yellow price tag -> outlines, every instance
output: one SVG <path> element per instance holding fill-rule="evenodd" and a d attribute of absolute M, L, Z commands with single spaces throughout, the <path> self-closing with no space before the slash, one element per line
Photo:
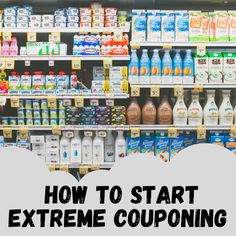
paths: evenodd
<path fill-rule="evenodd" d="M 153 97 L 160 97 L 160 86 L 152 86 L 150 89 L 150 96 Z"/>
<path fill-rule="evenodd" d="M 201 140 L 206 139 L 206 127 L 204 126 L 199 126 L 197 129 L 197 139 Z"/>
<path fill-rule="evenodd" d="M 89 171 L 88 170 L 88 166 L 84 165 L 80 165 L 82 166 L 79 166 L 79 173 L 82 175 L 86 175 Z"/>
<path fill-rule="evenodd" d="M 202 56 L 206 55 L 206 45 L 204 44 L 198 44 L 197 46 L 197 50 L 196 51 L 198 56 Z"/>
<path fill-rule="evenodd" d="M 174 88 L 174 96 L 183 96 L 184 94 L 184 90 L 183 86 L 177 85 L 175 85 Z"/>
<path fill-rule="evenodd" d="M 56 97 L 51 97 L 47 99 L 48 103 L 48 108 L 57 108 L 57 102 Z"/>
<path fill-rule="evenodd" d="M 0 106 L 5 106 L 7 100 L 6 97 L 0 97 Z"/>
<path fill-rule="evenodd" d="M 136 86 L 132 86 L 131 89 L 131 95 L 132 97 L 136 97 L 140 96 L 140 87 Z"/>
<path fill-rule="evenodd" d="M 163 49 L 172 49 L 172 44 L 170 43 L 164 43 L 163 45 Z"/>
<path fill-rule="evenodd" d="M 84 98 L 82 97 L 75 97 L 74 101 L 75 103 L 75 107 L 81 108 L 84 107 Z"/>
<path fill-rule="evenodd" d="M 236 125 L 232 125 L 230 128 L 230 134 L 231 138 L 236 138 Z"/>
<path fill-rule="evenodd" d="M 14 69 L 15 67 L 15 61 L 12 59 L 6 59 L 5 64 L 5 69 Z"/>
<path fill-rule="evenodd" d="M 2 35 L 3 41 L 11 41 L 12 37 L 12 33 L 10 32 L 3 32 L 3 37 Z"/>
<path fill-rule="evenodd" d="M 110 89 L 110 81 L 109 80 L 105 80 L 103 83 L 104 88 L 102 89 L 104 89 L 104 93 L 106 93 L 110 94 L 111 90 Z"/>
<path fill-rule="evenodd" d="M 37 40 L 36 32 L 27 32 L 27 41 L 30 42 L 36 42 Z"/>
<path fill-rule="evenodd" d="M 57 170 L 56 169 L 56 165 L 48 165 L 48 168 L 50 172 Z"/>
<path fill-rule="evenodd" d="M 92 171 L 99 170 L 100 169 L 100 165 L 96 164 L 91 164 L 91 169 Z"/>
<path fill-rule="evenodd" d="M 5 69 L 5 60 L 0 60 L 0 69 L 3 70 Z"/>
<path fill-rule="evenodd" d="M 196 84 L 194 86 L 194 91 L 197 92 L 203 92 L 203 85 L 199 84 L 200 85 Z"/>
<path fill-rule="evenodd" d="M 60 171 L 70 172 L 69 171 L 69 165 L 60 165 L 60 169 L 59 167 Z"/>
<path fill-rule="evenodd" d="M 29 134 L 28 128 L 26 127 L 20 127 L 19 130 L 19 137 L 22 139 L 27 139 Z"/>
<path fill-rule="evenodd" d="M 109 80 L 110 74 L 110 69 L 108 68 L 104 68 L 104 74 L 105 80 Z"/>
<path fill-rule="evenodd" d="M 10 100 L 11 107 L 14 108 L 19 108 L 20 106 L 20 101 L 19 97 L 12 97 Z"/>
<path fill-rule="evenodd" d="M 4 138 L 12 138 L 12 128 L 10 128 L 4 127 L 3 130 L 3 134 Z"/>
<path fill-rule="evenodd" d="M 131 42 L 130 45 L 132 50 L 133 50 L 137 49 L 135 50 L 140 49 L 140 47 L 141 47 L 139 43 L 133 42 Z"/>
<path fill-rule="evenodd" d="M 123 66 L 122 68 L 121 66 L 121 76 L 123 79 L 127 79 L 128 77 L 128 67 L 127 66 Z"/>
<path fill-rule="evenodd" d="M 59 126 L 53 126 L 52 129 L 52 134 L 55 135 L 61 135 L 62 131 L 61 133 L 61 127 Z"/>
<path fill-rule="evenodd" d="M 52 32 L 51 34 L 51 38 L 52 42 L 57 43 L 59 43 L 61 40 L 61 36 L 60 32 Z"/>
<path fill-rule="evenodd" d="M 135 128 L 130 128 L 130 130 L 131 138 L 135 138 L 140 137 L 140 128 L 139 128 L 133 127 Z"/>
<path fill-rule="evenodd" d="M 177 128 L 175 127 L 169 127 L 168 130 L 168 138 L 176 138 L 178 134 Z"/>
<path fill-rule="evenodd" d="M 104 59 L 103 63 L 103 67 L 106 69 L 108 69 L 112 67 L 112 60 L 110 59 Z"/>
<path fill-rule="evenodd" d="M 121 89 L 123 93 L 128 93 L 129 91 L 129 85 L 127 80 L 122 80 L 121 83 Z"/>
<path fill-rule="evenodd" d="M 79 59 L 75 59 L 77 60 L 72 60 L 72 69 L 75 70 L 81 70 L 81 60 Z"/>
<path fill-rule="evenodd" d="M 124 40 L 123 39 L 123 32 L 120 30 L 115 30 L 113 36 L 114 41 L 117 42 Z"/>

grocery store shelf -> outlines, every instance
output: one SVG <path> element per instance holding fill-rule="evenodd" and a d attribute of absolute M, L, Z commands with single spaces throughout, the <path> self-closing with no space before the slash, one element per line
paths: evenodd
<path fill-rule="evenodd" d="M 90 27 L 82 28 L 83 27 L 75 28 L 58 28 L 52 27 L 54 28 L 9 28 L 11 29 L 6 28 L 2 28 L 1 31 L 2 32 L 21 33 L 33 32 L 40 33 L 49 33 L 53 32 L 68 33 L 107 33 L 119 31 L 124 32 L 129 32 L 131 28 L 127 27 L 120 27 L 110 28 L 106 27 L 100 28 L 88 28 Z"/>
<path fill-rule="evenodd" d="M 224 88 L 224 89 L 231 88 L 236 88 L 236 84 L 223 84 L 225 83 L 217 84 L 196 84 L 198 83 L 192 84 L 155 84 L 134 84 L 130 83 L 130 86 L 136 86 L 142 88 L 149 88 L 157 86 L 161 88 L 175 88 L 175 86 L 183 86 L 183 88 L 189 88 L 189 89 L 197 87 L 202 87 L 208 89 L 213 88 L 211 89 Z"/>
<path fill-rule="evenodd" d="M 6 59 L 17 61 L 70 61 L 74 60 L 89 61 L 102 61 L 108 59 L 119 61 L 127 60 L 131 59 L 129 55 L 119 56 L 89 56 L 91 55 L 86 56 L 82 56 L 64 55 L 58 56 L 54 55 L 40 56 L 20 55 L 18 56 L 2 56 L 1 55 L 0 60 L 8 60 Z"/>
<path fill-rule="evenodd" d="M 63 170 L 63 167 L 67 167 L 71 169 L 79 169 L 81 167 L 85 166 L 89 168 L 93 168 L 96 167 L 98 169 L 108 169 L 112 168 L 115 163 L 113 162 L 110 163 L 106 163 L 98 164 L 93 165 L 95 164 L 87 164 L 71 163 L 68 164 L 66 163 L 61 164 L 57 163 L 46 163 L 47 166 L 51 166 L 53 165 L 56 169 L 60 169 L 61 166 Z"/>
<path fill-rule="evenodd" d="M 236 42 L 139 42 L 131 41 L 130 44 L 131 46 L 134 45 L 150 47 L 161 47 L 165 46 L 180 47 L 195 47 L 199 45 L 204 45 L 207 47 L 234 47 L 236 46 Z"/>
<path fill-rule="evenodd" d="M 94 94 L 90 93 L 80 94 L 19 94 L 21 93 L 17 94 L 13 93 L 15 94 L 0 94 L 0 98 L 5 98 L 10 99 L 8 98 L 18 97 L 21 99 L 46 99 L 51 97 L 55 97 L 58 99 L 72 99 L 80 97 L 86 99 L 124 99 L 129 98 L 129 94 L 125 93 L 115 94 Z"/>
<path fill-rule="evenodd" d="M 177 128 L 177 130 L 181 131 L 190 130 L 196 130 L 200 126 L 190 125 L 179 126 L 169 125 L 161 125 L 155 124 L 157 125 L 128 125 L 120 126 L 104 125 L 106 126 L 100 125 L 87 125 L 89 126 L 83 125 L 76 125 L 56 126 L 23 126 L 13 125 L 15 126 L 7 125 L 0 125 L 0 131 L 4 128 L 10 128 L 13 130 L 17 130 L 20 128 L 24 127 L 30 129 L 28 130 L 37 131 L 43 130 L 47 131 L 51 131 L 54 127 L 60 127 L 61 130 L 70 131 L 76 130 L 93 131 L 117 130 L 121 130 L 125 131 L 129 130 L 133 128 L 138 128 L 141 130 L 152 130 L 167 131 L 170 127 Z M 228 125 L 208 125 L 210 126 L 206 126 L 206 130 L 230 130 L 232 126 Z"/>

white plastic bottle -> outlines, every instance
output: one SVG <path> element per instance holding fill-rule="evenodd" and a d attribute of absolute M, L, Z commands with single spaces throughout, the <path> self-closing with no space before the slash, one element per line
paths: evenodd
<path fill-rule="evenodd" d="M 93 153 L 93 144 L 92 137 L 88 136 L 84 136 L 82 140 L 82 163 L 85 164 L 90 164 L 92 163 Z"/>
<path fill-rule="evenodd" d="M 230 90 L 222 90 L 222 95 L 223 99 L 219 109 L 219 115 L 220 125 L 231 125 L 233 124 L 234 114 L 233 108 L 230 101 Z"/>
<path fill-rule="evenodd" d="M 217 106 L 215 102 L 215 90 L 207 90 L 207 102 L 204 108 L 204 124 L 207 125 L 217 125 L 218 123 L 219 111 Z"/>
<path fill-rule="evenodd" d="M 118 131 L 118 134 L 115 141 L 115 159 L 116 161 L 121 158 L 124 158 L 126 155 L 126 141 L 123 134 L 123 131 Z"/>
<path fill-rule="evenodd" d="M 173 124 L 176 125 L 187 125 L 187 108 L 184 101 L 183 95 L 179 95 L 177 99 L 176 103 L 173 109 Z"/>
<path fill-rule="evenodd" d="M 66 133 L 64 132 L 63 131 L 63 135 L 60 141 L 60 163 L 70 163 L 70 142 L 69 138 L 66 137 Z"/>
<path fill-rule="evenodd" d="M 199 102 L 199 93 L 194 91 L 192 91 L 192 101 L 188 109 L 188 124 L 191 125 L 202 125 L 203 111 L 201 106 Z"/>
<path fill-rule="evenodd" d="M 111 130 L 108 130 L 107 132 L 107 136 L 105 138 L 105 162 L 115 162 L 115 140 Z"/>
<path fill-rule="evenodd" d="M 104 138 L 99 136 L 97 130 L 96 135 L 93 141 L 93 163 L 95 164 L 99 164 L 104 163 Z"/>
<path fill-rule="evenodd" d="M 81 163 L 82 161 L 82 156 L 81 158 L 82 152 L 82 143 L 81 138 L 79 134 L 79 131 L 74 131 L 74 136 L 71 140 L 71 163 Z"/>

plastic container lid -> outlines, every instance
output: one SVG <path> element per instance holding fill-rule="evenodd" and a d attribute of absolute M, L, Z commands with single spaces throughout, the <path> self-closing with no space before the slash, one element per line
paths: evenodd
<path fill-rule="evenodd" d="M 60 75 L 65 75 L 65 72 L 64 71 L 60 71 L 59 74 Z"/>
<path fill-rule="evenodd" d="M 34 75 L 42 75 L 42 71 L 36 71 L 35 70 Z"/>
<path fill-rule="evenodd" d="M 49 71 L 49 75 L 55 75 L 55 72 L 53 71 Z"/>
<path fill-rule="evenodd" d="M 30 75 L 30 72 L 25 72 L 22 74 L 26 75 Z"/>

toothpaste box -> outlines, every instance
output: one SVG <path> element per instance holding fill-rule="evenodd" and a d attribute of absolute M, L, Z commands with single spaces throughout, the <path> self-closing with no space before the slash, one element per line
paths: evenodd
<path fill-rule="evenodd" d="M 210 20 L 209 13 L 207 12 L 202 12 L 201 25 L 201 37 L 202 35 L 201 40 L 202 42 L 206 42 L 209 41 L 210 37 L 209 38 L 210 34 Z"/>
<path fill-rule="evenodd" d="M 105 79 L 104 72 L 104 68 L 103 67 L 95 66 L 93 68 L 93 80 L 104 80 Z"/>
<path fill-rule="evenodd" d="M 228 11 L 229 15 L 229 35 L 230 41 L 236 41 L 236 11 Z"/>
<path fill-rule="evenodd" d="M 203 56 L 199 56 L 196 54 L 194 58 L 194 62 L 195 70 L 194 68 L 195 76 L 195 83 L 204 84 L 208 83 L 208 79 L 209 73 L 208 75 L 209 67 L 209 59 L 207 54 Z"/>
<path fill-rule="evenodd" d="M 202 19 L 202 15 L 201 11 L 189 11 L 189 41 L 198 41 L 200 42 L 202 37 L 201 33 Z"/>
<path fill-rule="evenodd" d="M 29 26 L 29 24 L 27 23 L 17 23 L 17 28 L 28 28 Z"/>
<path fill-rule="evenodd" d="M 16 19 L 17 23 L 28 23 L 29 21 L 29 17 L 27 16 L 17 16 Z"/>
<path fill-rule="evenodd" d="M 54 15 L 42 15 L 42 21 L 45 22 L 51 22 L 51 24 L 54 20 Z"/>
<path fill-rule="evenodd" d="M 31 12 L 30 13 L 29 9 L 25 8 L 18 8 L 17 11 L 17 15 L 20 16 L 29 16 Z"/>
<path fill-rule="evenodd" d="M 216 144 L 220 146 L 224 147 L 225 141 L 224 134 L 217 132 L 211 132 L 209 136 L 209 143 Z"/>
<path fill-rule="evenodd" d="M 132 41 L 137 42 L 145 42 L 146 40 L 147 21 L 146 16 L 146 11 L 144 10 L 132 10 Z"/>
<path fill-rule="evenodd" d="M 188 42 L 189 36 L 189 15 L 187 11 L 175 11 L 175 41 L 178 42 Z"/>
<path fill-rule="evenodd" d="M 230 83 L 228 84 L 236 83 L 236 53 L 229 53 L 223 52 L 223 69 L 224 83 Z"/>
<path fill-rule="evenodd" d="M 49 53 L 49 43 L 47 42 L 28 42 L 26 43 L 27 49 L 27 55 L 48 55 Z"/>
<path fill-rule="evenodd" d="M 140 153 L 140 139 L 139 137 L 135 138 L 131 138 L 129 135 L 126 140 L 127 144 L 127 154 L 128 156 L 131 155 L 135 154 Z"/>
<path fill-rule="evenodd" d="M 156 156 L 162 159 L 166 162 L 168 162 L 170 159 L 170 139 L 168 138 L 168 134 L 164 132 L 159 132 L 156 134 L 155 143 L 155 152 Z"/>
<path fill-rule="evenodd" d="M 30 15 L 29 18 L 31 22 L 41 22 L 42 16 L 40 15 Z"/>
<path fill-rule="evenodd" d="M 161 37 L 163 42 L 174 42 L 175 40 L 175 18 L 174 11 L 162 11 L 161 14 L 162 19 L 161 20 L 162 24 L 161 25 L 162 33 Z"/>
<path fill-rule="evenodd" d="M 174 158 L 184 147 L 184 138 L 182 134 L 180 134 L 175 138 L 171 138 L 170 141 L 170 159 Z"/>
<path fill-rule="evenodd" d="M 195 144 L 196 142 L 196 136 L 194 132 L 186 131 L 186 133 L 184 135 L 184 145 L 183 143 L 184 148 L 186 148 L 190 146 Z"/>
<path fill-rule="evenodd" d="M 209 83 L 222 83 L 223 81 L 223 62 L 222 53 L 212 52 L 208 52 L 209 58 Z"/>
<path fill-rule="evenodd" d="M 147 41 L 150 42 L 160 42 L 161 40 L 161 14 L 159 10 L 148 10 L 147 13 Z"/>
<path fill-rule="evenodd" d="M 16 23 L 16 17 L 11 15 L 4 15 L 4 18 L 3 19 L 6 24 L 6 22 L 9 23 Z"/>
<path fill-rule="evenodd" d="M 146 154 L 146 156 L 154 156 L 155 143 L 154 132 L 155 131 L 149 131 L 147 132 L 141 132 L 140 145 L 140 150 L 141 154 Z"/>
<path fill-rule="evenodd" d="M 235 155 L 236 153 L 236 138 L 231 138 L 230 134 L 225 134 L 225 146 L 228 150 L 232 151 Z"/>
<path fill-rule="evenodd" d="M 215 11 L 214 17 L 215 27 L 215 41 L 228 41 L 229 39 L 229 16 L 227 11 Z"/>
<path fill-rule="evenodd" d="M 17 11 L 15 7 L 11 7 L 7 8 L 4 8 L 4 15 L 7 16 L 13 16 L 17 14 Z"/>
<path fill-rule="evenodd" d="M 16 23 L 12 23 L 4 22 L 4 27 L 8 29 L 12 28 L 16 28 Z"/>

